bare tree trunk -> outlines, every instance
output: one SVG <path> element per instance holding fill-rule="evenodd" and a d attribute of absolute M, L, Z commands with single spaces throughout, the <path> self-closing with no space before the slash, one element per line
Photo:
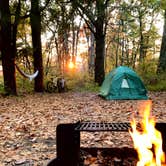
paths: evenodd
<path fill-rule="evenodd" d="M 34 89 L 36 92 L 43 92 L 44 89 L 43 84 L 43 61 L 42 56 L 41 39 L 41 19 L 39 5 L 39 0 L 31 0 L 31 14 L 30 18 L 31 24 L 32 36 L 33 52 L 34 64 L 34 68 L 35 72 L 37 69 L 39 72 L 38 76 L 35 78 L 35 82 Z"/>
<path fill-rule="evenodd" d="M 17 95 L 16 85 L 15 70 L 15 54 L 12 53 L 12 40 L 11 35 L 12 37 L 11 26 L 11 17 L 9 7 L 9 0 L 1 0 L 0 2 L 0 6 L 1 24 L 1 28 L 0 33 L 1 37 L 1 41 L 3 41 L 1 44 L 2 65 L 3 67 L 4 85 L 4 89 L 7 94 Z"/>
<path fill-rule="evenodd" d="M 143 62 L 144 58 L 145 58 L 144 51 L 144 40 L 143 31 L 142 18 L 141 13 L 139 17 L 140 31 L 140 54 L 139 61 L 142 62 Z"/>
<path fill-rule="evenodd" d="M 72 23 L 72 52 L 71 50 L 72 54 L 71 56 L 73 56 L 71 58 L 73 63 L 75 63 L 76 56 L 75 51 L 76 46 L 77 48 L 76 43 L 76 37 L 75 30 L 74 21 L 73 19 L 71 25 Z"/>
<path fill-rule="evenodd" d="M 94 35 L 92 32 L 90 35 L 90 42 L 91 44 L 89 52 L 89 71 L 92 76 L 94 73 L 94 69 L 95 59 L 94 55 L 95 57 L 95 44 L 94 39 L 95 41 L 94 36 Z"/>
<path fill-rule="evenodd" d="M 118 64 L 119 58 L 119 47 L 120 33 L 120 23 L 118 29 L 117 41 L 116 54 L 115 67 L 118 67 L 119 63 Z"/>
<path fill-rule="evenodd" d="M 98 35 L 98 33 L 95 34 L 96 38 L 95 36 L 96 42 L 96 52 L 95 67 L 95 82 L 96 82 L 100 85 L 101 85 L 104 79 L 105 75 L 104 67 L 104 63 L 105 47 L 105 39 L 104 35 L 102 36 Z"/>
<path fill-rule="evenodd" d="M 81 19 L 78 27 L 77 28 L 76 36 L 76 40 L 75 44 L 76 42 L 75 47 L 75 53 L 74 53 L 77 58 L 78 47 L 79 35 L 79 33 L 81 25 Z"/>
<path fill-rule="evenodd" d="M 95 37 L 96 42 L 96 46 L 95 51 L 96 51 L 95 68 L 95 82 L 97 82 L 100 86 L 104 80 L 105 76 L 104 64 L 105 54 L 105 34 L 106 30 L 105 19 L 106 15 L 105 14 L 106 4 L 103 3 L 103 1 L 96 1 L 97 17 L 96 21 L 94 22 L 94 26 L 96 30 L 94 35 Z"/>

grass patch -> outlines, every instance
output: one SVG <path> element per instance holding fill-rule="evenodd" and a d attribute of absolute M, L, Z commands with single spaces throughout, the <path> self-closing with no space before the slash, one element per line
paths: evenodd
<path fill-rule="evenodd" d="M 87 91 L 98 92 L 99 90 L 99 86 L 94 82 L 93 77 L 89 76 L 88 74 L 76 73 L 75 74 L 69 75 L 66 76 L 67 86 L 69 90 L 74 91 Z"/>
<path fill-rule="evenodd" d="M 141 77 L 146 87 L 149 91 L 166 91 L 166 73 L 161 74 L 151 73 L 147 73 L 141 76 Z"/>
<path fill-rule="evenodd" d="M 17 84 L 17 89 L 18 93 L 22 93 L 20 94 L 25 93 L 29 93 L 33 92 L 34 88 L 34 80 L 30 81 L 28 78 L 24 78 L 20 76 L 17 76 L 16 80 Z"/>
<path fill-rule="evenodd" d="M 151 91 L 166 91 L 166 74 L 162 74 L 158 75 L 155 75 L 147 80 L 146 82 L 148 82 L 147 85 L 147 89 Z"/>

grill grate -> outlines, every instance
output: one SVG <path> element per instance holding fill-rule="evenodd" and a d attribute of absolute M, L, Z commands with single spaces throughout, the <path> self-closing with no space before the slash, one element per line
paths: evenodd
<path fill-rule="evenodd" d="M 75 128 L 76 131 L 89 131 L 87 132 L 93 131 L 91 132 L 98 131 L 119 131 L 123 132 L 123 131 L 125 132 L 129 130 L 131 128 L 130 123 L 110 123 L 102 122 L 98 123 L 94 122 L 80 122 L 82 123 L 77 123 L 76 127 Z"/>

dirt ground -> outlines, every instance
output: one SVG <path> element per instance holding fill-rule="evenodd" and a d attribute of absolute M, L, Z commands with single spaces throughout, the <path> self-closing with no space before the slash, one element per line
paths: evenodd
<path fill-rule="evenodd" d="M 50 94 L 46 93 L 31 94 L 14 97 L 6 97 L 0 96 L 0 166 L 14 166 L 24 164 L 30 166 L 44 166 L 52 159 L 56 157 L 56 143 L 55 139 L 56 133 L 56 126 L 60 123 L 67 123 L 76 122 L 79 120 L 100 122 L 104 121 L 113 122 L 130 122 L 133 116 L 137 118 L 140 106 L 146 101 L 129 100 L 117 101 L 106 101 L 99 97 L 96 93 L 86 92 L 67 92 L 62 94 L 54 93 Z M 106 132 L 104 133 L 93 133 L 95 134 L 85 133 L 81 133 L 81 146 L 86 147 L 123 147 L 127 146 L 132 147 L 132 142 L 129 133 L 110 133 Z M 151 113 L 155 118 L 157 122 L 166 122 L 166 92 L 149 92 L 149 97 L 152 101 L 152 108 Z"/>

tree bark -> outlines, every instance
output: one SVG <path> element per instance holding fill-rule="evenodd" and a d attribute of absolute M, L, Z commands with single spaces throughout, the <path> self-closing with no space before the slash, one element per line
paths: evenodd
<path fill-rule="evenodd" d="M 105 46 L 105 39 L 104 35 L 102 36 L 96 34 L 95 36 L 97 37 L 95 37 L 96 41 L 96 48 L 95 52 L 96 50 L 95 66 L 95 82 L 96 82 L 100 85 L 101 85 L 103 81 L 105 76 L 104 66 L 104 62 Z"/>
<path fill-rule="evenodd" d="M 104 62 L 105 54 L 105 29 L 106 31 L 105 19 L 106 15 L 105 14 L 105 10 L 106 8 L 104 2 L 99 0 L 99 1 L 97 0 L 96 3 L 97 14 L 97 18 L 94 24 L 96 30 L 94 35 L 95 37 L 96 42 L 96 46 L 95 51 L 96 51 L 95 66 L 95 83 L 96 81 L 99 85 L 100 86 L 104 80 L 105 74 Z"/>
<path fill-rule="evenodd" d="M 140 14 L 139 19 L 140 33 L 140 54 L 139 61 L 142 62 L 144 61 L 144 41 L 143 30 L 142 19 L 142 15 L 143 14 L 139 13 Z"/>
<path fill-rule="evenodd" d="M 1 27 L 0 36 L 1 34 L 1 45 L 2 63 L 3 68 L 4 84 L 4 89 L 7 94 L 17 95 L 16 85 L 15 70 L 15 54 L 12 53 L 12 44 L 13 46 L 12 40 L 11 21 L 11 17 L 9 7 L 9 0 L 1 0 L 0 3 Z"/>
<path fill-rule="evenodd" d="M 158 64 L 157 73 L 164 73 L 165 72 L 166 74 L 166 11 L 165 9 L 164 20 L 164 27 L 163 31 L 162 42 L 160 52 L 159 63 Z"/>
<path fill-rule="evenodd" d="M 16 44 L 17 36 L 18 26 L 20 19 L 21 4 L 21 1 L 19 0 L 17 6 L 15 14 L 15 19 L 14 23 L 13 23 L 11 28 L 12 28 L 11 40 L 12 44 L 12 53 L 15 58 L 17 53 L 17 48 Z"/>
<path fill-rule="evenodd" d="M 39 0 L 31 0 L 31 12 L 30 19 L 31 23 L 32 37 L 33 53 L 34 63 L 34 68 L 35 72 L 37 69 L 39 72 L 38 76 L 35 78 L 35 82 L 34 89 L 36 92 L 43 92 L 44 89 L 43 84 L 43 60 L 42 56 L 41 39 L 41 19 L 39 5 Z"/>

